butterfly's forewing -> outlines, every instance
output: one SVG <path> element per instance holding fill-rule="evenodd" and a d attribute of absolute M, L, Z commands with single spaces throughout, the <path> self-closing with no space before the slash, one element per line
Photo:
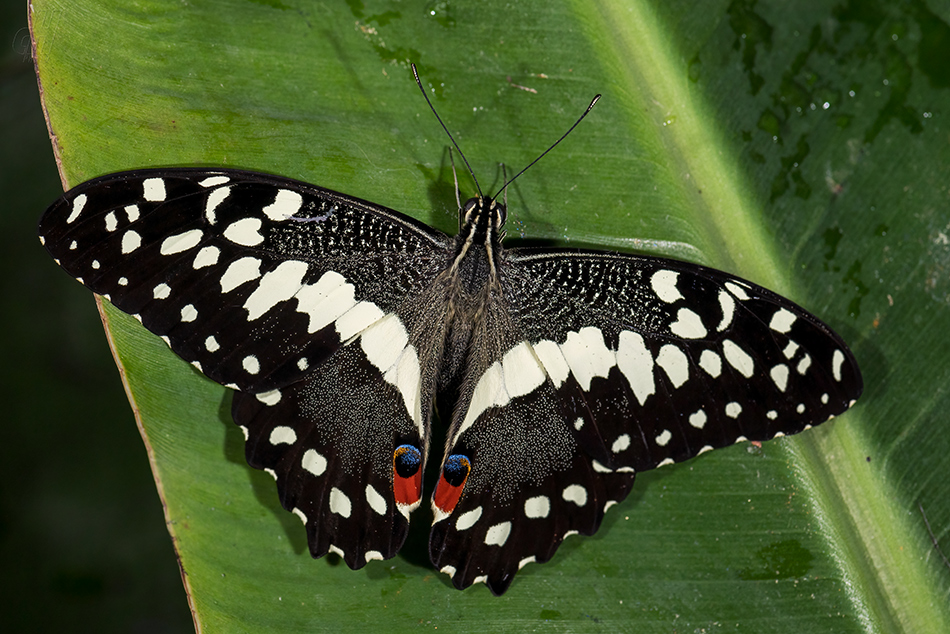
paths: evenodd
<path fill-rule="evenodd" d="M 515 340 L 501 342 L 497 353 L 474 359 L 449 440 L 448 457 L 436 493 L 436 518 L 432 533 L 432 559 L 460 588 L 484 580 L 495 593 L 503 592 L 522 563 L 548 559 L 569 531 L 594 532 L 606 507 L 626 496 L 635 472 L 686 459 L 743 440 L 761 440 L 796 433 L 845 411 L 862 392 L 861 374 L 849 349 L 827 326 L 792 302 L 744 280 L 701 266 L 661 259 L 588 252 L 510 250 L 501 277 Z M 458 478 L 456 465 L 463 464 L 465 479 Z"/>
<path fill-rule="evenodd" d="M 426 287 L 445 264 L 452 242 L 447 236 L 382 207 L 296 181 L 237 170 L 163 169 L 112 174 L 80 185 L 49 207 L 38 228 L 45 247 L 65 270 L 165 339 L 174 351 L 216 381 L 239 390 L 233 405 L 236 422 L 246 430 L 248 462 L 275 476 L 283 505 L 305 519 L 314 556 L 338 550 L 352 567 L 395 554 L 404 539 L 409 511 L 418 505 L 437 361 L 413 344 L 420 325 L 411 310 L 404 318 L 396 312 Z"/>

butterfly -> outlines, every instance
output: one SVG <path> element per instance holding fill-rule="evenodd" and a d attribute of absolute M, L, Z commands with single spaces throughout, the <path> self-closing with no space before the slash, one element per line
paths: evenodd
<path fill-rule="evenodd" d="M 449 428 L 432 499 L 431 561 L 459 590 L 483 581 L 496 596 L 506 592 L 516 572 L 528 563 L 548 561 L 568 535 L 596 533 L 607 510 L 627 496 L 638 472 L 682 461 L 719 447 L 794 434 L 843 413 L 864 389 L 858 365 L 845 343 L 824 323 L 788 299 L 738 277 L 700 265 L 656 257 L 566 248 L 505 248 L 506 205 L 480 194 L 459 206 L 459 232 L 454 238 L 387 207 L 289 178 L 235 169 L 162 168 L 128 171 L 98 177 L 73 188 L 48 208 L 38 226 L 41 243 L 66 272 L 134 317 L 207 377 L 234 390 L 231 415 L 245 435 L 247 463 L 274 476 L 281 504 L 302 520 L 313 557 L 336 553 L 353 569 L 395 556 L 407 536 L 410 515 L 423 501 L 423 473 L 430 454 L 434 405 Z"/>

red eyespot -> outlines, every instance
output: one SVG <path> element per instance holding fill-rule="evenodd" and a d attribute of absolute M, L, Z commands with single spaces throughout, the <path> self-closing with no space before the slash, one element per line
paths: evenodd
<path fill-rule="evenodd" d="M 415 447 L 411 445 L 401 445 L 395 449 L 393 460 L 393 467 L 394 471 L 393 486 L 394 497 L 397 504 L 414 506 L 421 498 L 422 478 L 422 461 L 421 452 Z"/>
<path fill-rule="evenodd" d="M 453 511 L 459 500 L 471 469 L 470 460 L 465 455 L 456 454 L 448 457 L 445 462 L 433 496 L 434 503 L 438 509 L 447 514 Z"/>

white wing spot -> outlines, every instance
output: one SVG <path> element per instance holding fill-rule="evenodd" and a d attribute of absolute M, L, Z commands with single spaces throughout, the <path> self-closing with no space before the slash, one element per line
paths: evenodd
<path fill-rule="evenodd" d="M 331 544 L 328 547 L 328 552 L 335 554 L 343 558 L 345 557 L 345 552 L 339 547 L 335 545 Z"/>
<path fill-rule="evenodd" d="M 770 369 L 770 375 L 773 381 L 780 391 L 784 393 L 786 389 L 790 372 L 788 366 L 784 364 L 779 364 Z"/>
<path fill-rule="evenodd" d="M 296 311 L 309 316 L 308 333 L 312 334 L 335 321 L 337 330 L 345 341 L 368 325 L 361 323 L 361 329 L 344 332 L 345 328 L 340 325 L 357 316 L 349 313 L 365 303 L 355 301 L 355 289 L 343 276 L 334 271 L 327 271 L 313 284 L 304 285 L 296 294 L 297 304 Z M 382 318 L 383 314 L 374 304 L 366 303 L 372 310 L 372 324 Z"/>
<path fill-rule="evenodd" d="M 305 357 L 301 357 L 297 362 L 297 366 L 299 370 L 304 371 L 308 369 L 309 365 L 308 359 Z"/>
<path fill-rule="evenodd" d="M 619 453 L 624 451 L 629 448 L 631 442 L 631 438 L 629 434 L 622 434 L 616 438 L 611 447 L 612 453 Z"/>
<path fill-rule="evenodd" d="M 662 367 L 669 378 L 674 388 L 678 388 L 686 382 L 689 376 L 688 367 L 688 360 L 685 354 L 676 346 L 672 344 L 666 344 L 660 350 L 656 360 L 657 364 Z"/>
<path fill-rule="evenodd" d="M 510 534 L 512 526 L 511 522 L 507 521 L 490 527 L 486 533 L 484 543 L 490 546 L 492 545 L 503 546 L 507 540 Z"/>
<path fill-rule="evenodd" d="M 644 405 L 647 398 L 655 392 L 654 369 L 654 360 L 641 335 L 631 331 L 621 331 L 618 340 L 618 349 L 616 354 L 617 366 L 620 371 L 625 377 L 640 405 Z"/>
<path fill-rule="evenodd" d="M 260 365 L 258 360 L 255 355 L 249 355 L 243 359 L 242 366 L 246 372 L 252 375 L 256 375 L 260 370 Z"/>
<path fill-rule="evenodd" d="M 667 303 L 673 303 L 683 298 L 677 287 L 677 282 L 679 273 L 671 270 L 661 270 L 654 273 L 651 277 L 651 285 L 653 290 L 660 299 Z"/>
<path fill-rule="evenodd" d="M 456 568 L 450 565 L 447 565 L 440 569 L 440 572 L 449 576 L 453 578 L 457 571 Z"/>
<path fill-rule="evenodd" d="M 707 335 L 707 330 L 703 325 L 701 319 L 697 313 L 687 308 L 680 308 L 677 314 L 677 320 L 670 325 L 670 331 L 677 336 L 689 339 L 701 339 Z"/>
<path fill-rule="evenodd" d="M 220 205 L 230 194 L 230 187 L 225 187 L 212 191 L 208 196 L 205 207 L 205 217 L 209 224 L 213 225 L 217 222 L 216 215 L 216 210 Z"/>
<path fill-rule="evenodd" d="M 770 420 L 776 420 L 778 416 L 778 415 L 777 411 L 773 410 L 769 410 L 766 415 L 766 417 Z"/>
<path fill-rule="evenodd" d="M 607 348 L 601 330 L 595 327 L 585 327 L 576 332 L 570 332 L 567 336 L 565 343 L 560 346 L 563 355 L 571 369 L 573 375 L 583 390 L 589 391 L 592 379 L 596 377 L 607 377 L 610 369 L 616 364 L 616 356 L 614 352 Z"/>
<path fill-rule="evenodd" d="M 181 321 L 184 323 L 192 322 L 196 320 L 198 315 L 198 311 L 193 304 L 188 304 L 181 309 Z"/>
<path fill-rule="evenodd" d="M 592 460 L 592 467 L 596 473 L 611 473 L 614 471 L 606 467 L 596 460 Z"/>
<path fill-rule="evenodd" d="M 330 511 L 345 518 L 350 518 L 352 507 L 350 499 L 340 489 L 333 487 L 330 492 L 329 499 L 329 505 Z"/>
<path fill-rule="evenodd" d="M 165 256 L 180 253 L 193 248 L 198 245 L 203 235 L 202 231 L 198 229 L 194 229 L 165 239 L 160 248 L 160 253 Z"/>
<path fill-rule="evenodd" d="M 575 430 L 580 431 L 583 427 L 585 422 L 583 418 L 582 417 L 578 417 L 574 422 L 574 426 Z"/>
<path fill-rule="evenodd" d="M 716 352 L 707 349 L 702 352 L 700 356 L 699 366 L 708 374 L 713 378 L 717 378 L 720 376 L 722 369 L 722 359 Z"/>
<path fill-rule="evenodd" d="M 836 349 L 832 358 L 832 370 L 834 379 L 839 382 L 842 380 L 842 375 L 841 371 L 845 358 L 844 354 L 839 350 Z"/>
<path fill-rule="evenodd" d="M 563 355 L 560 348 L 555 342 L 547 340 L 543 340 L 533 345 L 534 351 L 543 366 L 546 373 L 557 389 L 566 380 L 570 373 L 570 367 Z"/>
<path fill-rule="evenodd" d="M 301 461 L 302 468 L 315 476 L 320 476 L 325 472 L 328 464 L 326 458 L 314 449 L 308 449 L 304 454 Z"/>
<path fill-rule="evenodd" d="M 277 192 L 274 202 L 262 209 L 264 213 L 271 221 L 283 221 L 289 218 L 298 212 L 303 202 L 302 196 L 298 193 L 290 190 L 282 189 Z"/>
<path fill-rule="evenodd" d="M 221 278 L 220 285 L 221 283 L 222 293 L 227 293 L 247 282 L 260 278 L 260 270 L 261 260 L 251 257 L 244 257 L 234 261 L 230 264 Z"/>
<path fill-rule="evenodd" d="M 397 315 L 391 313 L 363 332 L 360 338 L 360 345 L 368 361 L 383 373 L 383 380 L 397 388 L 402 396 L 408 414 L 422 434 L 421 393 L 421 370 L 416 349 L 413 345 L 408 344 L 408 334 L 402 322 Z"/>
<path fill-rule="evenodd" d="M 788 359 L 792 359 L 799 347 L 797 343 L 793 341 L 789 341 L 783 351 L 784 356 Z"/>
<path fill-rule="evenodd" d="M 769 327 L 773 330 L 784 334 L 789 332 L 797 318 L 793 313 L 784 308 L 780 308 L 773 316 L 770 322 Z"/>
<path fill-rule="evenodd" d="M 207 188 L 225 184 L 230 180 L 227 176 L 223 175 L 215 175 L 202 180 L 198 184 L 202 187 Z"/>
<path fill-rule="evenodd" d="M 268 406 L 276 405 L 281 399 L 281 393 L 279 389 L 275 389 L 273 390 L 256 394 L 255 397 L 258 401 Z"/>
<path fill-rule="evenodd" d="M 93 269 L 97 271 L 100 267 L 101 266 L 99 261 L 97 260 L 93 260 L 91 264 Z"/>
<path fill-rule="evenodd" d="M 293 428 L 286 426 L 276 426 L 269 435 L 269 442 L 273 445 L 285 444 L 292 445 L 296 442 L 297 438 L 296 432 Z"/>
<path fill-rule="evenodd" d="M 662 447 L 666 446 L 672 438 L 672 434 L 669 430 L 665 430 L 656 437 L 656 444 Z"/>
<path fill-rule="evenodd" d="M 536 563 L 536 556 L 530 556 L 521 560 L 518 565 L 519 571 L 525 566 L 531 563 Z"/>
<path fill-rule="evenodd" d="M 710 445 L 705 445 L 697 452 L 697 456 L 702 454 L 713 450 L 713 447 Z"/>
<path fill-rule="evenodd" d="M 807 371 L 811 365 L 811 358 L 809 354 L 805 354 L 798 364 L 796 369 L 799 374 L 804 375 Z"/>
<path fill-rule="evenodd" d="M 255 290 L 246 300 L 243 307 L 248 311 L 248 321 L 254 321 L 268 312 L 281 302 L 291 299 L 303 286 L 303 278 L 307 273 L 309 266 L 305 261 L 289 260 L 280 263 L 275 269 L 264 274 Z"/>
<path fill-rule="evenodd" d="M 205 341 L 205 347 L 208 352 L 215 352 L 220 349 L 220 345 L 214 336 L 208 336 Z"/>
<path fill-rule="evenodd" d="M 734 317 L 736 305 L 732 295 L 723 290 L 720 290 L 718 296 L 720 307 L 723 314 L 722 320 L 717 327 L 717 331 L 722 332 L 726 330 L 730 325 Z"/>
<path fill-rule="evenodd" d="M 742 406 L 738 403 L 733 401 L 729 403 L 725 406 L 725 414 L 729 417 L 735 419 L 740 415 L 742 411 Z"/>
<path fill-rule="evenodd" d="M 262 221 L 257 218 L 244 218 L 230 224 L 223 232 L 223 236 L 233 243 L 245 246 L 256 246 L 263 242 L 264 238 L 260 233 L 262 226 Z"/>
<path fill-rule="evenodd" d="M 754 371 L 754 365 L 752 357 L 731 340 L 727 339 L 722 342 L 724 355 L 729 364 L 742 374 L 745 378 L 751 378 Z"/>
<path fill-rule="evenodd" d="M 698 429 L 702 429 L 706 423 L 708 419 L 704 409 L 700 409 L 690 415 L 688 420 L 689 420 L 690 425 Z"/>
<path fill-rule="evenodd" d="M 543 495 L 530 498 L 524 503 L 524 512 L 527 517 L 532 519 L 539 518 L 543 518 L 547 517 L 550 511 L 550 501 L 548 497 Z"/>
<path fill-rule="evenodd" d="M 374 560 L 385 560 L 381 552 L 373 550 L 370 551 L 366 551 L 364 558 L 367 563 Z"/>
<path fill-rule="evenodd" d="M 372 485 L 367 484 L 365 491 L 367 501 L 372 510 L 381 515 L 385 515 L 388 507 L 386 500 Z"/>
<path fill-rule="evenodd" d="M 126 254 L 130 253 L 141 246 L 141 237 L 137 232 L 130 230 L 123 235 L 121 246 L 121 253 Z"/>
<path fill-rule="evenodd" d="M 821 403 L 826 405 L 829 401 L 829 396 L 827 393 L 823 393 L 821 397 Z"/>
<path fill-rule="evenodd" d="M 207 246 L 201 249 L 196 256 L 192 266 L 196 270 L 207 266 L 211 266 L 217 264 L 220 255 L 220 251 L 217 247 Z"/>
<path fill-rule="evenodd" d="M 129 223 L 132 223 L 138 220 L 140 214 L 139 209 L 137 205 L 130 205 L 123 208 L 126 213 Z"/>
<path fill-rule="evenodd" d="M 153 202 L 157 202 L 165 200 L 166 194 L 164 181 L 160 178 L 150 178 L 143 181 L 143 197 L 146 201 Z"/>
<path fill-rule="evenodd" d="M 490 366 L 477 382 L 464 419 L 455 437 L 470 427 L 479 416 L 490 407 L 506 405 L 514 398 L 526 395 L 545 382 L 545 372 L 534 355 L 532 346 L 526 342 L 521 342 L 506 353 L 500 362 L 496 362 Z"/>
<path fill-rule="evenodd" d="M 169 297 L 171 292 L 171 288 L 165 283 L 161 283 L 153 288 L 153 299 L 165 299 Z"/>
<path fill-rule="evenodd" d="M 800 403 L 801 404 L 798 404 L 796 408 L 796 412 L 799 414 L 803 414 L 804 413 L 806 408 L 804 404 Z"/>
<path fill-rule="evenodd" d="M 78 242 L 75 240 L 73 240 L 70 244 L 69 249 L 72 250 L 76 250 L 78 247 Z"/>
<path fill-rule="evenodd" d="M 125 277 L 121 277 L 117 280 L 117 284 L 120 286 L 127 286 L 128 284 L 128 279 Z"/>
<path fill-rule="evenodd" d="M 478 520 L 481 516 L 482 512 L 482 507 L 480 506 L 461 514 L 456 522 L 456 530 L 462 531 L 472 527 Z"/>
<path fill-rule="evenodd" d="M 748 300 L 749 298 L 744 288 L 733 282 L 729 281 L 724 284 L 727 290 L 731 292 L 734 296 L 740 300 Z"/>
<path fill-rule="evenodd" d="M 300 519 L 305 526 L 307 522 L 307 518 L 303 511 L 296 507 L 292 509 L 292 513 L 296 515 Z"/>
<path fill-rule="evenodd" d="M 105 217 L 105 227 L 106 231 L 111 233 L 115 231 L 118 225 L 117 219 L 115 213 L 110 211 Z"/>
<path fill-rule="evenodd" d="M 581 507 L 585 506 L 587 501 L 587 491 L 583 486 L 574 484 L 576 485 L 570 485 L 563 490 L 562 497 L 565 501 L 572 502 L 578 506 Z"/>
<path fill-rule="evenodd" d="M 71 211 L 70 215 L 66 219 L 67 224 L 72 224 L 80 215 L 87 201 L 87 197 L 86 194 L 80 194 L 73 199 Z"/>
<path fill-rule="evenodd" d="M 525 340 L 506 352 L 502 359 L 503 376 L 506 390 L 511 399 L 529 394 L 545 382 L 545 373 L 533 353 L 532 347 Z"/>

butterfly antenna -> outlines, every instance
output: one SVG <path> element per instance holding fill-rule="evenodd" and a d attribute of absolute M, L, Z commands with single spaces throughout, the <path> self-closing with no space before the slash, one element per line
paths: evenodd
<path fill-rule="evenodd" d="M 602 96 L 601 94 L 597 94 L 592 100 L 590 104 L 584 112 L 570 128 L 556 141 L 546 150 L 513 177 L 505 182 L 504 184 L 492 198 L 494 199 L 514 181 L 540 160 L 548 153 L 552 150 L 574 130 L 589 113 Z"/>
<path fill-rule="evenodd" d="M 445 132 L 460 155 L 468 170 L 472 177 L 480 198 L 483 195 L 476 177 L 467 159 L 454 138 L 449 131 L 444 123 L 441 119 L 429 98 L 425 89 L 423 86 L 416 68 L 415 64 L 411 63 L 410 65 L 416 81 L 428 105 Z"/>

